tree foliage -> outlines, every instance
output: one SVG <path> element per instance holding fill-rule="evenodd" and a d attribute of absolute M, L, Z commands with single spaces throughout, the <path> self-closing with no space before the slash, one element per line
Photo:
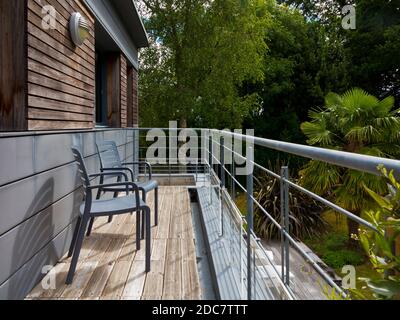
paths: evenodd
<path fill-rule="evenodd" d="M 399 110 L 394 108 L 394 98 L 390 97 L 380 100 L 364 91 L 356 88 L 349 91 L 342 95 L 331 93 L 327 95 L 324 108 L 310 111 L 311 122 L 302 123 L 301 128 L 307 138 L 310 145 L 331 149 L 380 157 L 395 157 L 400 155 L 400 125 Z M 317 161 L 310 161 L 300 173 L 302 185 L 318 194 L 328 196 L 334 200 L 342 207 L 359 215 L 364 210 L 371 207 L 373 202 L 366 192 L 364 185 L 378 193 L 384 193 L 387 189 L 385 182 L 380 178 L 373 175 L 335 166 Z M 349 235 L 358 233 L 358 224 L 349 223 Z"/>
<path fill-rule="evenodd" d="M 382 275 L 381 279 L 371 279 L 367 278 L 361 279 L 366 283 L 368 288 L 374 292 L 374 296 L 378 299 L 400 299 L 400 258 L 396 252 L 396 244 L 400 239 L 400 184 L 394 175 L 393 171 L 389 173 L 385 168 L 380 168 L 389 185 L 389 194 L 383 197 L 366 187 L 366 190 L 379 207 L 376 210 L 370 211 L 367 214 L 372 224 L 376 229 L 376 231 L 368 230 L 364 230 L 360 235 L 360 241 L 375 270 Z M 363 290 L 354 291 L 354 295 L 363 297 Z"/>
<path fill-rule="evenodd" d="M 381 98 L 391 95 L 395 97 L 400 108 L 400 58 L 398 54 L 400 47 L 400 5 L 398 1 L 390 0 L 283 0 L 281 1 L 299 9 L 309 19 L 322 24 L 329 34 L 341 39 L 340 45 L 345 49 L 347 58 L 350 62 L 348 73 L 351 81 L 349 85 L 360 87 Z M 354 5 L 356 10 L 356 30 L 343 30 L 342 25 L 342 8 L 349 4 Z"/>
<path fill-rule="evenodd" d="M 251 117 L 246 121 L 246 125 L 256 129 L 256 134 L 268 138 L 294 142 L 304 142 L 304 137 L 300 132 L 300 122 L 307 121 L 309 107 L 322 105 L 326 94 L 331 91 L 342 92 L 348 87 L 347 71 L 348 67 L 348 62 L 339 38 L 335 36 L 328 37 L 325 27 L 318 22 L 307 21 L 300 11 L 284 4 L 273 6 L 270 10 L 274 18 L 272 23 L 268 26 L 266 34 L 266 42 L 269 49 L 265 61 L 265 74 L 264 81 L 256 86 L 248 86 L 244 89 L 256 93 L 261 97 L 262 107 L 258 112 L 253 113 Z"/>
<path fill-rule="evenodd" d="M 268 2 L 253 0 L 143 0 L 143 9 L 148 12 L 145 24 L 151 39 L 151 47 L 143 52 L 141 56 L 142 63 L 140 88 L 142 111 L 141 115 L 142 125 L 161 126 L 166 125 L 168 120 L 179 120 L 182 127 L 190 125 L 194 127 L 241 127 L 243 117 L 258 104 L 257 94 L 248 94 L 240 95 L 238 89 L 245 80 L 251 82 L 262 79 L 263 75 L 262 69 L 266 46 L 264 40 L 265 28 L 270 20 L 267 9 Z"/>

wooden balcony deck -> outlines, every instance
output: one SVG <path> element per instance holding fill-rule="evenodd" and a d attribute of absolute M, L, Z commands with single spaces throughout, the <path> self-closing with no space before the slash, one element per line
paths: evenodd
<path fill-rule="evenodd" d="M 28 295 L 27 299 L 108 300 L 132 300 L 147 299 L 180 300 L 201 299 L 201 290 L 197 266 L 189 193 L 186 188 L 176 187 L 161 187 L 160 192 L 160 226 L 152 228 L 152 241 L 151 272 L 147 274 L 144 271 L 144 241 L 140 252 L 136 252 L 135 235 L 135 215 L 124 215 L 115 218 L 112 224 L 107 224 L 107 218 L 100 218 L 96 220 L 93 235 L 85 239 L 74 281 L 69 287 L 64 284 L 69 266 L 69 259 L 64 258 L 54 268 L 56 276 L 56 290 L 43 290 L 41 283 Z M 150 193 L 148 201 L 152 209 L 154 204 L 153 193 Z"/>

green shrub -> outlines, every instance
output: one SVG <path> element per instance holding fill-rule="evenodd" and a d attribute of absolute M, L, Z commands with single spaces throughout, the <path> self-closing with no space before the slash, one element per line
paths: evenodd
<path fill-rule="evenodd" d="M 327 265 L 335 269 L 339 269 L 347 265 L 351 265 L 355 266 L 360 265 L 364 262 L 364 258 L 363 255 L 355 251 L 348 250 L 344 249 L 344 250 L 331 251 L 327 251 L 324 255 L 323 253 L 322 259 Z"/>
<path fill-rule="evenodd" d="M 331 250 L 339 250 L 345 248 L 347 244 L 347 235 L 345 234 L 330 234 L 326 236 L 324 245 L 326 249 Z"/>
<path fill-rule="evenodd" d="M 312 199 L 307 195 L 291 187 L 289 194 L 289 214 L 290 232 L 291 236 L 301 239 L 313 237 L 317 237 L 326 232 L 328 226 L 321 213 L 324 209 L 323 205 Z M 281 221 L 281 186 L 279 180 L 264 173 L 255 176 L 254 194 L 256 201 L 277 221 Z M 258 206 L 255 206 L 254 226 L 258 236 L 267 239 L 280 239 L 281 233 L 277 227 L 265 214 Z"/>
<path fill-rule="evenodd" d="M 318 240 L 313 240 L 312 242 L 308 242 L 309 245 L 316 254 L 330 267 L 334 269 L 340 269 L 346 265 L 350 265 L 357 266 L 363 264 L 365 259 L 363 254 L 356 250 L 352 250 L 348 248 L 347 234 L 343 233 L 338 234 L 336 233 L 330 233 Z"/>

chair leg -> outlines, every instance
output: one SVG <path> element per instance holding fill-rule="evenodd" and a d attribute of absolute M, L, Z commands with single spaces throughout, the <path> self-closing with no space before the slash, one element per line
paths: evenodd
<path fill-rule="evenodd" d="M 145 270 L 147 273 L 150 272 L 151 268 L 150 264 L 151 256 L 151 214 L 150 209 L 146 209 L 146 211 L 144 211 L 144 213 L 146 220 L 146 255 Z"/>
<path fill-rule="evenodd" d="M 101 191 L 102 193 L 101 189 L 98 189 L 97 195 L 96 198 L 98 201 L 101 197 Z"/>
<path fill-rule="evenodd" d="M 91 234 L 95 219 L 93 216 L 90 220 L 89 226 L 87 232 L 87 236 L 88 238 Z"/>
<path fill-rule="evenodd" d="M 92 230 L 95 219 L 93 216 L 90 221 L 87 233 L 88 238 L 91 234 Z M 100 189 L 99 188 L 96 196 L 96 200 L 99 200 L 101 197 L 102 190 Z M 103 184 L 104 180 L 102 176 L 100 184 L 101 183 L 102 184 Z"/>
<path fill-rule="evenodd" d="M 136 213 L 136 248 L 138 252 L 140 249 L 141 236 L 140 234 L 141 230 L 140 226 L 141 222 L 141 213 L 142 212 L 138 211 Z"/>
<path fill-rule="evenodd" d="M 158 198 L 158 188 L 156 188 L 155 191 L 155 226 L 159 225 L 158 224 L 158 211 L 159 207 Z"/>
<path fill-rule="evenodd" d="M 72 257 L 75 246 L 75 245 L 77 238 L 81 225 L 82 219 L 81 215 L 79 215 L 74 231 L 73 237 L 71 243 L 68 255 L 68 258 Z"/>
<path fill-rule="evenodd" d="M 111 223 L 113 221 L 113 217 L 114 216 L 110 215 L 108 221 L 108 223 Z M 119 194 L 118 192 L 115 192 L 113 198 L 117 198 Z M 117 181 L 120 182 L 120 180 Z"/>
<path fill-rule="evenodd" d="M 144 240 L 145 236 L 145 213 L 143 210 L 142 214 L 142 218 L 141 233 L 141 239 Z M 146 196 L 147 196 L 145 191 L 143 191 L 143 197 L 142 195 L 143 201 L 145 204 L 146 202 Z"/>
<path fill-rule="evenodd" d="M 87 216 L 82 219 L 82 223 L 80 228 L 79 231 L 76 243 L 71 262 L 69 270 L 66 281 L 67 286 L 68 285 L 72 284 L 76 268 L 80 253 L 84 238 L 88 221 L 88 220 Z"/>

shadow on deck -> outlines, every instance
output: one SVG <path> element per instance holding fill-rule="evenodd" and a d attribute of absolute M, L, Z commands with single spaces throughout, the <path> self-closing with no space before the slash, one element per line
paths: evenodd
<path fill-rule="evenodd" d="M 135 233 L 136 215 L 124 215 L 116 217 L 112 223 L 108 224 L 106 217 L 96 219 L 93 235 L 85 239 L 74 281 L 69 287 L 64 284 L 71 259 L 64 258 L 55 266 L 51 273 L 56 276 L 56 284 L 55 289 L 44 290 L 41 283 L 28 295 L 27 299 L 107 300 L 159 300 L 189 300 L 202 298 L 200 283 L 196 260 L 196 253 L 189 194 L 187 188 L 179 187 L 160 187 L 160 217 L 159 226 L 152 228 L 152 241 L 151 272 L 147 274 L 144 271 L 144 248 L 137 252 L 136 248 Z M 150 193 L 148 200 L 150 207 L 154 209 L 154 193 Z"/>

